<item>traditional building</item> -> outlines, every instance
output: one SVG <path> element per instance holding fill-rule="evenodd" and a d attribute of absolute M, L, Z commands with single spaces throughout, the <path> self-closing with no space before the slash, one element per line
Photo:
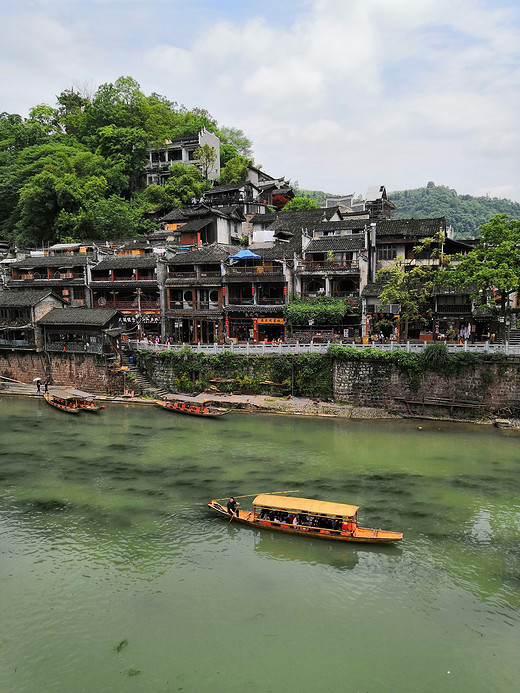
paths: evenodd
<path fill-rule="evenodd" d="M 7 290 L 0 291 L 0 349 L 11 348 L 40 351 L 43 347 L 43 337 L 37 327 L 37 321 L 54 308 L 62 308 L 65 301 L 48 289 L 39 290 L 23 289 Z"/>
<path fill-rule="evenodd" d="M 121 332 L 121 314 L 115 309 L 55 308 L 44 315 L 37 323 L 43 332 L 44 350 L 50 352 L 55 351 L 103 354 L 110 354 L 118 351 Z"/>
<path fill-rule="evenodd" d="M 88 287 L 87 264 L 89 259 L 84 255 L 53 255 L 55 256 L 29 257 L 10 264 L 11 276 L 6 283 L 7 287 L 12 289 L 23 288 L 43 288 L 52 289 L 54 293 L 60 296 L 73 307 L 90 306 L 90 293 Z"/>
<path fill-rule="evenodd" d="M 122 319 L 127 331 L 157 337 L 161 332 L 161 310 L 159 280 L 157 273 L 157 255 L 152 254 L 143 256 L 132 255 L 126 256 L 113 255 L 105 257 L 90 269 L 93 308 L 104 309 L 112 308 L 121 312 Z"/>
<path fill-rule="evenodd" d="M 203 128 L 197 135 L 185 135 L 166 140 L 163 146 L 149 148 L 149 157 L 146 167 L 146 185 L 165 185 L 170 175 L 169 169 L 172 164 L 181 163 L 188 165 L 194 165 L 202 171 L 202 165 L 195 153 L 197 149 L 207 145 L 213 148 L 215 155 L 215 160 L 206 173 L 209 180 L 216 180 L 220 175 L 220 139 L 213 133 Z"/>

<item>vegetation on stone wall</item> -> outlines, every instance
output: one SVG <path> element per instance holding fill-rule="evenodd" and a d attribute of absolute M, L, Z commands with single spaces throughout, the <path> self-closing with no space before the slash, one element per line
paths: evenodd
<path fill-rule="evenodd" d="M 329 356 L 317 354 L 308 354 L 284 356 L 248 356 L 238 355 L 227 350 L 214 355 L 209 355 L 193 352 L 188 346 L 179 351 L 140 352 L 140 363 L 152 380 L 157 381 L 158 371 L 162 364 L 169 372 L 170 378 L 166 384 L 171 390 L 181 392 L 201 392 L 212 385 L 222 392 L 232 392 L 244 391 L 255 394 L 288 394 L 292 392 L 294 379 L 294 391 L 297 395 L 325 398 L 332 397 L 332 360 Z M 211 380 L 222 380 L 212 384 Z"/>
<path fill-rule="evenodd" d="M 399 370 L 408 377 L 411 389 L 418 389 L 421 376 L 427 372 L 432 372 L 443 377 L 461 377 L 469 370 L 483 364 L 491 364 L 496 366 L 496 372 L 499 377 L 504 377 L 507 372 L 507 357 L 500 354 L 482 354 L 471 352 L 463 352 L 450 353 L 446 345 L 442 343 L 427 345 L 420 354 L 406 352 L 401 350 L 383 351 L 373 348 L 358 349 L 333 345 L 328 348 L 328 355 L 339 361 L 351 361 L 368 360 L 382 364 L 395 364 Z M 481 372 L 484 387 L 492 383 L 488 371 L 492 373 L 489 366 Z"/>

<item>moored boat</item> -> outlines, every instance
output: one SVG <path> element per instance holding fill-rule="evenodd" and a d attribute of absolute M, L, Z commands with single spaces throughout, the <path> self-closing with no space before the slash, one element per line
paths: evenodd
<path fill-rule="evenodd" d="M 44 395 L 45 400 L 52 406 L 58 409 L 67 413 L 75 414 L 79 414 L 81 410 L 74 402 L 73 398 L 67 398 L 52 394 L 47 392 Z"/>
<path fill-rule="evenodd" d="M 52 406 L 68 413 L 78 413 L 82 411 L 97 412 L 105 408 L 105 406 L 95 404 L 91 395 L 80 391 L 73 390 L 69 390 L 65 388 L 55 388 L 56 391 L 44 393 L 45 400 Z"/>
<path fill-rule="evenodd" d="M 208 407 L 203 404 L 177 401 L 157 400 L 155 404 L 167 410 L 182 414 L 212 418 L 221 416 L 227 413 L 230 410 L 222 410 Z"/>
<path fill-rule="evenodd" d="M 208 507 L 231 520 L 254 527 L 331 540 L 370 543 L 388 543 L 402 540 L 402 533 L 385 530 L 360 527 L 358 523 L 358 506 L 316 500 L 304 498 L 284 496 L 265 493 L 256 496 L 252 504 L 254 508 L 250 511 L 238 509 L 237 514 L 231 516 L 226 507 L 220 504 L 220 499 L 209 501 Z"/>

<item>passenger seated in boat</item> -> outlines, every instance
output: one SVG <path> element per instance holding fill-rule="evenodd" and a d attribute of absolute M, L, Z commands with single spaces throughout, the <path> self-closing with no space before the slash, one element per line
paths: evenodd
<path fill-rule="evenodd" d="M 298 520 L 297 516 L 293 516 L 292 521 L 292 525 L 295 529 L 298 525 Z"/>
<path fill-rule="evenodd" d="M 342 523 L 342 519 L 339 515 L 337 518 L 332 521 L 332 529 L 338 531 L 336 530 L 341 530 Z"/>

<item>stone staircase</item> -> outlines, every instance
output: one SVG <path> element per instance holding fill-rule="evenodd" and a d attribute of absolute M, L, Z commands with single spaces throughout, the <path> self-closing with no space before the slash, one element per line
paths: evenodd
<path fill-rule="evenodd" d="M 151 383 L 147 376 L 142 373 L 138 368 L 134 360 L 130 361 L 130 357 L 126 354 L 121 357 L 121 366 L 128 366 L 128 374 L 133 375 L 132 379 L 127 379 L 127 389 L 139 389 L 142 395 L 152 397 L 156 399 L 162 399 L 168 394 L 168 391 L 162 388 L 157 387 Z"/>

